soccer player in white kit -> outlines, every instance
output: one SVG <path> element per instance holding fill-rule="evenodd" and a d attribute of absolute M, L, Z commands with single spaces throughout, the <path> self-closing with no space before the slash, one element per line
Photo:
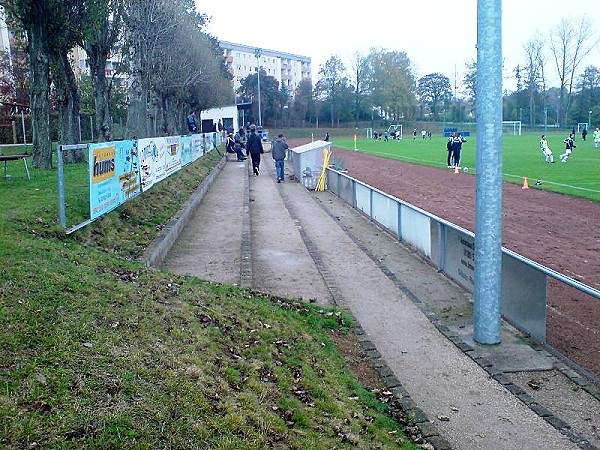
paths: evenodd
<path fill-rule="evenodd" d="M 540 142 L 540 149 L 544 155 L 545 157 L 545 161 L 548 163 L 554 163 L 553 155 L 551 150 L 549 147 L 546 136 L 542 134 Z"/>

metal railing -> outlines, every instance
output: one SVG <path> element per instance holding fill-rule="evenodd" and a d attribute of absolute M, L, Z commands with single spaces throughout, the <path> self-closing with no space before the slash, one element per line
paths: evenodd
<path fill-rule="evenodd" d="M 347 175 L 332 169 L 327 169 L 327 189 L 363 213 L 402 241 L 408 244 L 427 257 L 432 264 L 464 288 L 473 294 L 475 265 L 475 234 L 393 196 L 381 191 Z M 600 300 L 600 291 L 533 261 L 506 248 L 502 248 L 502 315 L 511 323 L 540 342 L 546 344 L 547 287 L 549 277 L 586 295 L 593 300 Z"/>

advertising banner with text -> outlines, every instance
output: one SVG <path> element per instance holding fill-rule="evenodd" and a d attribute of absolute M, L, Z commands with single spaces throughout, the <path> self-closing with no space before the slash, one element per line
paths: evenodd
<path fill-rule="evenodd" d="M 158 154 L 156 140 L 160 138 L 146 138 L 138 140 L 138 144 L 140 164 L 140 182 L 142 191 L 145 192 L 153 186 L 155 182 L 155 161 L 157 153 Z"/>
<path fill-rule="evenodd" d="M 141 192 L 140 184 L 139 163 L 136 141 L 128 140 L 94 144 L 89 145 L 90 206 L 90 216 L 92 220 L 110 211 Z"/>

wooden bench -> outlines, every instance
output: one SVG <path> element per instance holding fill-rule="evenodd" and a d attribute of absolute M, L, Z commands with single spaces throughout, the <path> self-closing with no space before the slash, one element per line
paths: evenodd
<path fill-rule="evenodd" d="M 30 156 L 27 152 L 22 154 L 10 155 L 4 155 L 0 154 L 0 162 L 4 162 L 4 179 L 8 178 L 7 169 L 7 162 L 12 161 L 23 160 L 24 164 L 27 175 L 28 180 L 30 180 L 30 175 L 27 164 L 26 158 Z"/>

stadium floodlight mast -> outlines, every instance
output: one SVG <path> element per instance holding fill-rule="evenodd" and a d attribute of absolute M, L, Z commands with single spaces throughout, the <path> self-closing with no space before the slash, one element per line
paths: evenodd
<path fill-rule="evenodd" d="M 474 329 L 473 338 L 477 343 L 492 345 L 501 343 L 501 280 L 502 190 L 502 55 L 501 0 L 477 0 L 477 81 L 476 85 L 477 111 L 477 148 L 485 148 L 487 152 L 477 152 L 475 259 L 476 263 L 474 278 Z"/>
<path fill-rule="evenodd" d="M 255 48 L 255 55 L 257 59 L 257 80 L 258 88 L 258 125 L 262 127 L 261 108 L 261 102 L 260 81 L 260 58 L 262 53 L 262 49 L 260 48 Z"/>

